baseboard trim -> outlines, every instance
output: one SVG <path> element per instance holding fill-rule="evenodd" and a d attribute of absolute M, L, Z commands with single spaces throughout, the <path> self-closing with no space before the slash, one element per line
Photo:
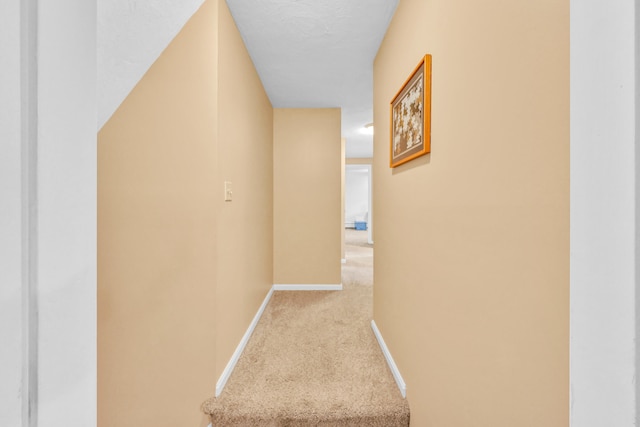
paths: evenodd
<path fill-rule="evenodd" d="M 237 363 L 254 330 L 274 292 L 273 286 L 269 291 L 259 309 L 237 347 L 232 356 L 221 375 L 216 385 L 215 397 L 217 397 L 221 394 Z"/>
<path fill-rule="evenodd" d="M 385 358 L 394 378 L 403 398 L 406 398 L 406 384 L 402 377 L 398 368 L 377 326 L 374 320 L 372 320 L 371 325 L 372 329 Z"/>
<path fill-rule="evenodd" d="M 274 291 L 340 291 L 344 288 L 342 284 L 274 284 L 269 291 L 240 342 L 236 348 L 232 356 L 221 375 L 216 384 L 215 397 L 218 397 L 222 392 L 250 338 L 266 307 L 272 296 Z"/>
<path fill-rule="evenodd" d="M 339 291 L 343 290 L 343 284 L 273 284 L 273 291 Z"/>

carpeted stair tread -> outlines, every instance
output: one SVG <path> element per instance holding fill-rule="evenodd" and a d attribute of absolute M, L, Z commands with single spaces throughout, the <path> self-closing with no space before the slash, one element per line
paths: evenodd
<path fill-rule="evenodd" d="M 210 416 L 213 426 L 379 426 L 389 427 L 409 425 L 409 408 L 406 400 L 402 398 L 370 327 L 372 315 L 372 248 L 347 245 L 347 263 L 343 269 L 343 291 L 315 291 L 275 292 L 221 395 L 203 403 L 203 411 Z"/>

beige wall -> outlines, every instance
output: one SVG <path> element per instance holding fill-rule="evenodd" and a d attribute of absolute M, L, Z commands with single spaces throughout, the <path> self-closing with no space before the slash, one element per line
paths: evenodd
<path fill-rule="evenodd" d="M 159 426 L 206 425 L 199 405 L 214 394 L 216 381 L 272 282 L 272 109 L 246 53 L 224 1 L 208 0 L 174 39 L 99 134 L 98 209 L 98 415 L 100 427 L 153 425 Z M 223 180 L 234 182 L 234 200 L 225 204 L 223 196 Z"/>
<path fill-rule="evenodd" d="M 222 372 L 273 283 L 273 110 L 225 2 L 220 0 L 219 19 L 219 75 L 218 93 L 219 107 L 218 134 L 219 180 L 215 188 L 219 211 L 217 232 L 218 240 L 217 313 L 218 335 L 216 376 Z M 230 203 L 223 200 L 223 181 L 232 181 L 233 199 Z"/>
<path fill-rule="evenodd" d="M 569 339 L 569 2 L 556 0 L 530 1 L 402 0 L 374 63 L 375 160 L 374 165 L 376 255 L 375 260 L 374 317 L 408 385 L 412 425 L 460 427 L 567 426 L 569 405 L 568 351 Z M 393 170 L 389 168 L 389 102 L 425 53 L 433 54 L 432 153 Z"/>
<path fill-rule="evenodd" d="M 274 284 L 337 284 L 341 283 L 341 130 L 341 111 L 335 109 L 274 109 Z"/>

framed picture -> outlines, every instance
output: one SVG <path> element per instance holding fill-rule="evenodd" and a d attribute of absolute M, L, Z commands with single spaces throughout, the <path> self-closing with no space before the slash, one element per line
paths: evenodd
<path fill-rule="evenodd" d="M 391 102 L 391 130 L 390 153 L 390 167 L 393 168 L 430 152 L 431 98 L 431 55 L 427 54 L 421 61 L 403 85 Z"/>

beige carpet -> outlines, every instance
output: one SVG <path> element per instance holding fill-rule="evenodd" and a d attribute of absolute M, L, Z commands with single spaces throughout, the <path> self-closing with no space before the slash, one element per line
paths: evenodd
<path fill-rule="evenodd" d="M 409 410 L 407 402 L 401 396 L 370 327 L 372 315 L 372 249 L 366 242 L 366 232 L 347 230 L 347 264 L 343 266 L 343 291 L 307 291 L 275 292 L 221 395 L 204 403 L 203 411 L 210 415 L 213 426 L 380 426 L 388 427 L 409 425 Z"/>

